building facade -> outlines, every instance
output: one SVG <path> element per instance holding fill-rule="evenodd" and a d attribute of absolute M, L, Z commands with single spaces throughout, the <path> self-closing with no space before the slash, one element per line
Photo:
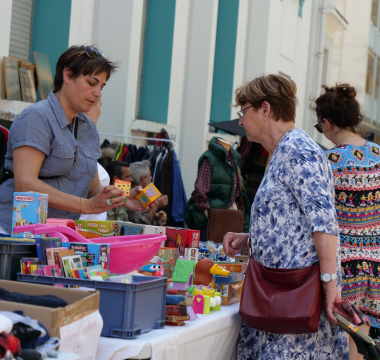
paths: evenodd
<path fill-rule="evenodd" d="M 0 8 L 3 20 L 0 24 L 0 57 L 12 55 L 31 61 L 33 51 L 49 54 L 53 75 L 57 58 L 68 46 L 76 44 L 97 44 L 104 54 L 112 60 L 119 62 L 120 68 L 110 80 L 103 93 L 102 116 L 98 125 L 99 132 L 121 135 L 149 136 L 164 128 L 173 136 L 179 147 L 179 156 L 187 197 L 191 194 L 196 176 L 198 159 L 212 137 L 208 124 L 237 118 L 233 92 L 238 86 L 262 73 L 276 73 L 291 77 L 297 83 L 299 104 L 297 108 L 296 126 L 303 129 L 324 147 L 332 146 L 313 129 L 316 119 L 309 109 L 310 99 L 318 97 L 322 83 L 332 84 L 338 81 L 347 81 L 358 87 L 359 98 L 368 113 L 369 129 L 372 133 L 377 134 L 380 107 L 378 103 L 380 68 L 380 44 L 378 0 L 332 0 L 84 0 L 65 0 L 61 1 L 39 0 L 1 0 Z M 5 100 L 4 74 L 0 71 L 0 108 L 20 112 L 29 104 Z M 240 141 L 237 136 L 223 135 L 230 142 Z"/>

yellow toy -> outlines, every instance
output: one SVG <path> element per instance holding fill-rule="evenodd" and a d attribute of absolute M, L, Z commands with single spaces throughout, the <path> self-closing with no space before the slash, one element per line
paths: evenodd
<path fill-rule="evenodd" d="M 157 199 L 161 196 L 161 194 L 158 190 L 153 183 L 151 183 L 142 190 L 136 197 L 144 207 L 148 206 Z"/>
<path fill-rule="evenodd" d="M 114 185 L 114 186 L 123 191 L 123 195 L 124 195 L 127 197 L 122 201 L 126 202 L 130 196 L 131 182 L 124 181 L 122 180 L 116 179 Z"/>
<path fill-rule="evenodd" d="M 230 273 L 231 272 L 224 269 L 216 264 L 214 264 L 209 271 L 211 275 L 212 274 L 226 276 L 228 276 Z"/>

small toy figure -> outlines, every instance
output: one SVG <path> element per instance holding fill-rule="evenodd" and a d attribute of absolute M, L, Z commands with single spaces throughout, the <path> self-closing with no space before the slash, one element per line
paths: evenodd
<path fill-rule="evenodd" d="M 141 269 L 140 273 L 147 276 L 154 276 L 159 277 L 163 276 L 164 270 L 163 266 L 162 266 L 159 264 L 147 264 L 149 265 L 144 265 Z"/>
<path fill-rule="evenodd" d="M 158 190 L 153 183 L 151 183 L 142 190 L 136 197 L 144 207 L 148 206 L 162 195 Z"/>
<path fill-rule="evenodd" d="M 218 248 L 218 255 L 219 253 L 218 260 L 221 261 L 227 261 L 228 257 L 225 253 L 223 247 L 223 245 L 220 245 Z"/>

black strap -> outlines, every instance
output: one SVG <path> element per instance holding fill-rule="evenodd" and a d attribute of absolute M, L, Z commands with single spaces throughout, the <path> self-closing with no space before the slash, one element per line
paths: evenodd
<path fill-rule="evenodd" d="M 75 140 L 77 140 L 78 126 L 78 117 L 75 118 L 74 132 L 74 136 Z"/>

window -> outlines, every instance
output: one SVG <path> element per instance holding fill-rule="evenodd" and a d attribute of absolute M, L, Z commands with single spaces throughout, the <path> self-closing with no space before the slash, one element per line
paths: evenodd
<path fill-rule="evenodd" d="M 376 74 L 375 91 L 375 97 L 378 101 L 379 97 L 379 93 L 380 77 L 380 63 L 379 59 L 377 59 Z"/>
<path fill-rule="evenodd" d="M 378 9 L 378 1 L 380 0 L 372 0 L 372 4 L 371 19 L 372 24 L 377 28 Z"/>
<path fill-rule="evenodd" d="M 370 51 L 368 54 L 367 68 L 366 87 L 366 93 L 370 95 L 372 95 L 372 88 L 373 80 L 374 60 L 374 56 Z"/>
<path fill-rule="evenodd" d="M 10 34 L 10 38 L 9 55 L 11 55 L 24 60 L 29 60 L 31 40 L 32 17 L 33 15 L 33 0 L 13 0 L 12 7 L 11 29 Z"/>

